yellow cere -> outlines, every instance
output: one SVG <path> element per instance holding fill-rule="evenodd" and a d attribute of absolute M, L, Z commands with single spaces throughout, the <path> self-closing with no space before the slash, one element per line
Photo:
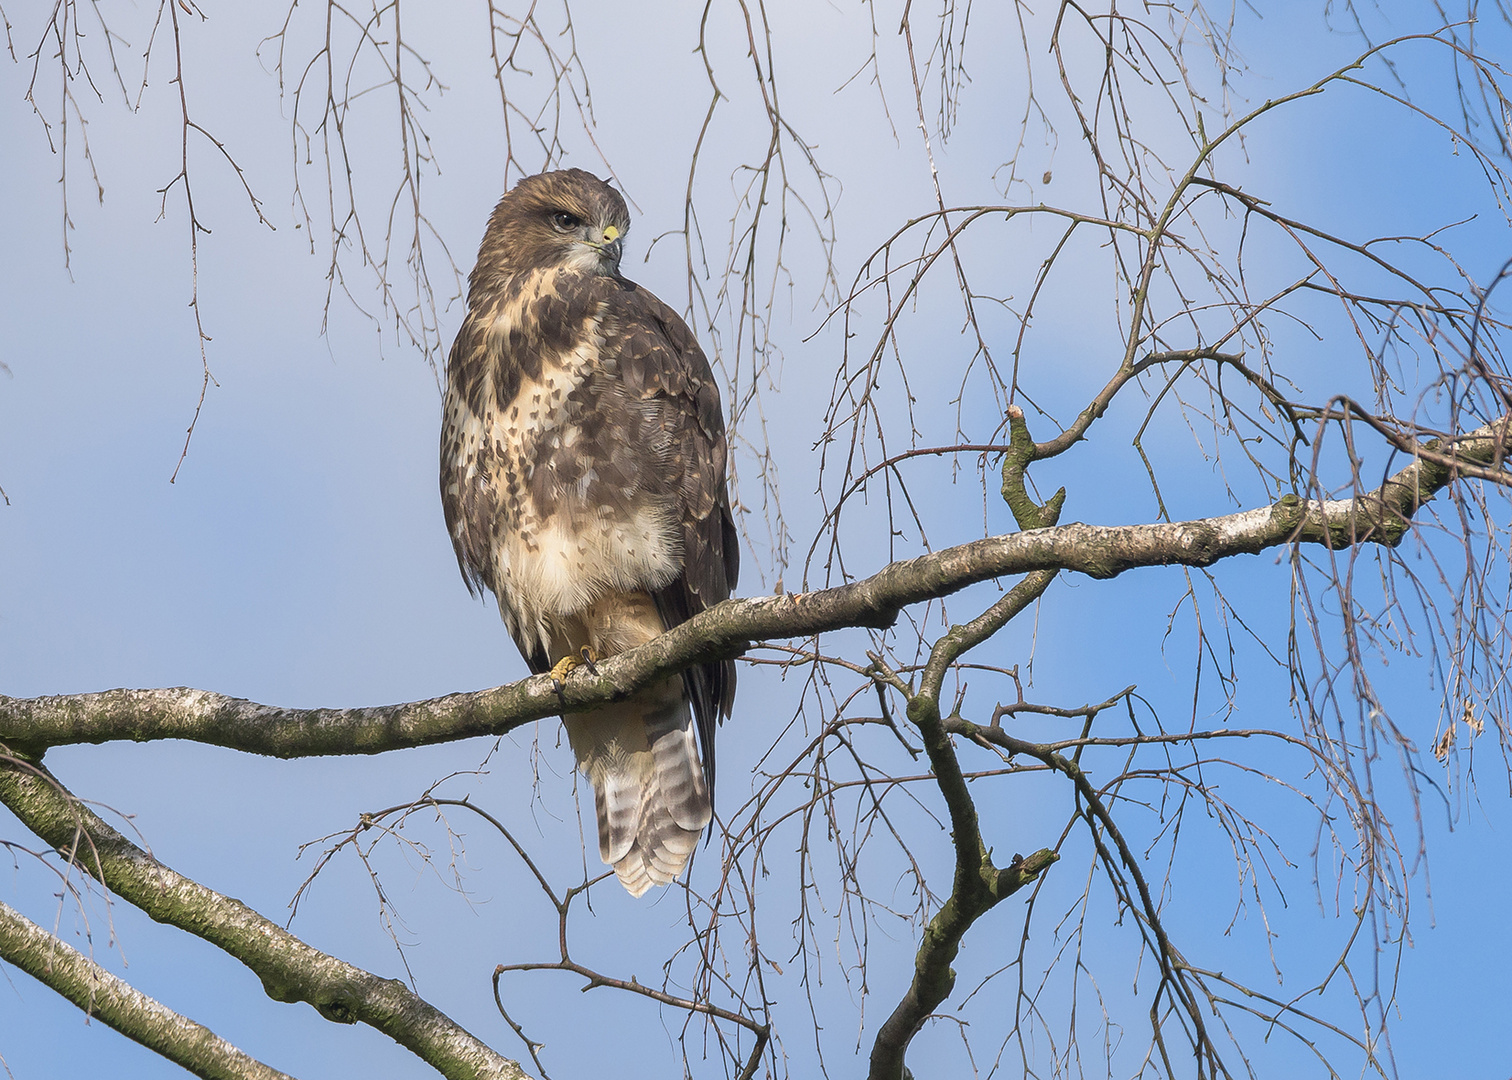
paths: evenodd
<path fill-rule="evenodd" d="M 603 234 L 605 242 L 612 242 L 620 236 L 618 228 L 612 225 L 605 228 Z"/>

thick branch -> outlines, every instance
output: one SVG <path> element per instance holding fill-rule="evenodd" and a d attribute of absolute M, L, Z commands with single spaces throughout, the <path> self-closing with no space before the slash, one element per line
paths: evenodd
<path fill-rule="evenodd" d="M 1189 522 L 1119 526 L 1063 525 L 992 537 L 896 563 L 861 581 L 821 591 L 726 601 L 646 645 L 597 664 L 597 675 L 579 668 L 559 695 L 545 674 L 502 687 L 401 705 L 353 709 L 284 709 L 192 689 L 128 690 L 22 699 L 0 697 L 0 741 L 37 751 L 69 743 L 181 738 L 280 758 L 377 752 L 502 732 L 536 719 L 621 699 L 653 680 L 702 661 L 738 655 L 756 640 L 805 636 L 849 626 L 890 626 L 900 609 L 994 578 L 1043 570 L 1069 570 L 1107 579 L 1133 568 L 1162 565 L 1207 566 L 1226 558 L 1296 542 L 1341 548 L 1364 543 L 1397 544 L 1420 506 L 1456 479 L 1456 467 L 1444 455 L 1472 464 L 1491 464 L 1510 449 L 1505 417 L 1457 439 L 1430 441 L 1423 456 L 1388 479 L 1379 489 L 1352 499 L 1319 501 L 1287 496 L 1272 506 Z"/>
<path fill-rule="evenodd" d="M 1025 860 L 1016 857 L 1006 870 L 996 867 L 981 835 L 978 812 L 939 710 L 940 693 L 947 672 L 965 652 L 988 639 L 1042 595 L 1057 575 L 1053 569 L 1030 573 L 982 614 L 965 624 L 951 627 L 933 646 L 917 691 L 908 701 L 908 716 L 920 732 L 936 781 L 947 804 L 956 859 L 951 894 L 927 926 L 915 957 L 915 974 L 905 995 L 876 1035 L 869 1064 L 869 1080 L 902 1080 L 907 1047 L 928 1017 L 947 999 L 955 984 L 954 962 L 964 935 L 978 919 L 1057 860 L 1059 856 L 1045 848 Z M 1023 466 L 1032 458 L 1033 446 L 1019 409 L 1010 407 L 1014 446 L 1005 457 L 1003 493 L 1022 527 L 1053 526 L 1066 496 L 1063 488 L 1044 506 L 1033 503 L 1023 486 Z"/>
<path fill-rule="evenodd" d="M 526 1080 L 526 1074 L 408 989 L 402 981 L 380 977 L 319 952 L 233 898 L 226 897 L 172 871 L 94 815 L 41 766 L 0 757 L 0 800 L 33 832 L 119 896 L 159 921 L 193 933 L 235 957 L 259 976 L 268 995 L 277 1001 L 307 1001 L 329 1020 L 345 1023 L 363 1022 L 390 1036 L 451 1080 Z"/>
<path fill-rule="evenodd" d="M 952 627 L 934 646 L 921 680 L 920 692 L 908 701 L 908 717 L 918 730 L 949 813 L 955 860 L 951 894 L 926 927 L 915 960 L 915 974 L 906 993 L 877 1034 L 869 1063 L 869 1080 L 901 1080 L 907 1047 L 926 1019 L 949 997 L 955 982 L 954 962 L 964 935 L 978 919 L 1059 858 L 1054 852 L 1043 850 L 1002 870 L 995 866 L 982 838 L 977 810 L 940 713 L 939 696 L 945 672 L 962 654 L 997 631 L 1041 595 L 1054 579 L 1054 571 L 1042 571 L 1029 575 L 981 615 L 967 624 Z"/>
<path fill-rule="evenodd" d="M 909 1043 L 925 1021 L 949 995 L 955 983 L 955 972 L 950 966 L 958 952 L 961 937 L 980 914 L 1033 881 L 1060 857 L 1050 849 L 1042 849 L 1023 859 L 1017 859 L 1007 868 L 995 871 L 991 885 L 990 902 L 982 912 L 963 912 L 957 896 L 953 895 L 930 922 L 916 957 L 915 976 L 905 996 L 879 1031 L 870 1058 L 868 1080 L 899 1080 L 903 1075 L 904 1055 Z"/>
<path fill-rule="evenodd" d="M 108 1026 L 205 1080 L 292 1080 L 288 1075 L 259 1062 L 199 1024 L 168 1009 L 0 901 L 0 957 L 24 971 Z"/>
<path fill-rule="evenodd" d="M 1043 594 L 1054 579 L 1054 572 L 1042 571 L 1029 575 L 981 615 L 964 625 L 953 626 L 935 644 L 921 678 L 920 691 L 908 701 L 908 717 L 921 732 L 926 751 L 949 812 L 957 857 L 957 889 L 961 888 L 961 873 L 974 877 L 985 863 L 977 813 L 958 761 L 940 720 L 939 695 L 945 674 L 960 655 L 992 635 Z"/>

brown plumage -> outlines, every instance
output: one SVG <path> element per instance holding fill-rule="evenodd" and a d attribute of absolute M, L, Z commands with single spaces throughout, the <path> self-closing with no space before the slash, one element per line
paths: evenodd
<path fill-rule="evenodd" d="M 528 177 L 502 198 L 491 215 L 469 284 L 468 311 L 449 356 L 441 447 L 441 492 L 446 521 L 467 587 L 493 591 L 507 628 L 534 673 L 587 646 L 604 657 L 638 645 L 728 596 L 738 573 L 738 551 L 726 489 L 726 440 L 717 386 L 692 333 L 672 309 L 618 273 L 623 236 L 630 224 L 622 196 L 593 175 L 575 169 Z M 594 791 L 601 856 L 635 897 L 681 873 L 711 816 L 715 723 L 729 712 L 736 682 L 732 662 L 701 665 L 618 703 L 564 718 L 573 750 Z"/>

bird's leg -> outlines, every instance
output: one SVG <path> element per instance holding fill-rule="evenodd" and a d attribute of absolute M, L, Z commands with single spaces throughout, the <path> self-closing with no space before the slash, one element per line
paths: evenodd
<path fill-rule="evenodd" d="M 576 653 L 567 655 L 557 662 L 550 670 L 555 691 L 560 698 L 564 689 L 564 680 L 579 667 L 586 667 L 591 674 L 597 674 L 596 661 L 602 658 L 592 646 L 585 645 Z"/>

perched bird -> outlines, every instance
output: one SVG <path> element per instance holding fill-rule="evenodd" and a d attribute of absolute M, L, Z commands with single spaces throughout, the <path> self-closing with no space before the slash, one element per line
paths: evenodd
<path fill-rule="evenodd" d="M 579 656 L 590 662 L 640 645 L 729 596 L 738 574 L 738 547 L 726 487 L 727 446 L 719 394 L 707 360 L 678 314 L 618 270 L 630 216 L 621 194 L 588 172 L 573 169 L 527 177 L 501 198 L 490 216 L 468 289 L 468 311 L 448 358 L 439 480 L 446 523 L 469 591 L 492 590 L 508 630 L 533 672 L 565 673 Z M 616 703 L 563 718 L 579 768 L 593 786 L 601 857 L 635 897 L 680 875 L 711 817 L 715 723 L 729 713 L 736 684 L 732 661 L 702 664 Z"/>

